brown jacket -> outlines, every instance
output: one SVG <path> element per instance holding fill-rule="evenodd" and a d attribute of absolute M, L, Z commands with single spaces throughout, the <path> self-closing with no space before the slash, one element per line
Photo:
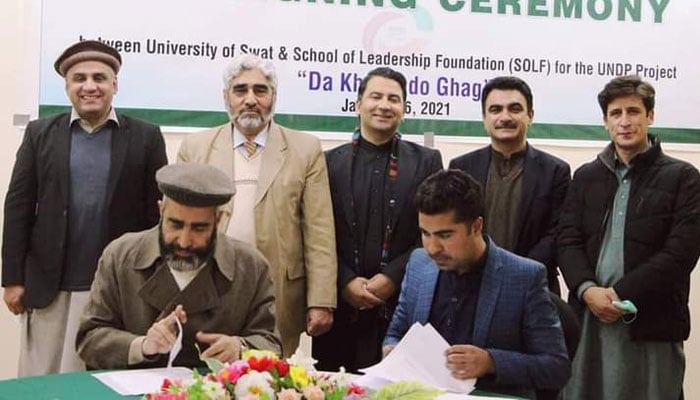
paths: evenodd
<path fill-rule="evenodd" d="M 242 336 L 252 347 L 280 352 L 280 339 L 274 327 L 274 300 L 268 264 L 259 252 L 246 244 L 218 234 L 214 257 L 181 292 L 169 269 L 161 262 L 157 226 L 149 230 L 127 234 L 110 243 L 101 257 L 90 294 L 90 299 L 82 316 L 76 340 L 79 354 L 89 367 L 106 369 L 165 366 L 168 355 L 163 355 L 142 365 L 128 366 L 129 345 L 136 337 L 144 335 L 154 322 L 168 315 L 178 304 L 182 304 L 189 319 L 183 326 L 183 348 L 173 364 L 191 367 L 201 366 L 194 343 L 196 331 Z"/>
<path fill-rule="evenodd" d="M 263 155 L 254 208 L 257 247 L 269 261 L 275 286 L 277 326 L 281 334 L 284 356 L 290 356 L 298 346 L 299 334 L 305 330 L 305 315 L 309 307 L 336 307 L 336 287 L 337 267 L 335 233 L 327 170 L 323 153 L 318 139 L 311 135 L 281 127 L 273 122 L 270 126 Z M 233 179 L 234 173 L 232 127 L 230 123 L 185 137 L 179 151 L 178 162 L 193 162 L 209 164 L 222 170 Z M 226 232 L 232 214 L 232 202 L 222 207 L 223 213 L 219 226 L 219 232 Z"/>

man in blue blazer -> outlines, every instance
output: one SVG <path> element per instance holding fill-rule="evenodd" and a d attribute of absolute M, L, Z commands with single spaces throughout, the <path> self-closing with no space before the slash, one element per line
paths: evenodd
<path fill-rule="evenodd" d="M 491 80 L 484 86 L 481 99 L 483 122 L 491 141 L 491 145 L 463 155 L 452 160 L 448 167 L 463 170 L 475 177 L 483 186 L 486 200 L 486 230 L 494 241 L 502 248 L 543 263 L 547 267 L 548 283 L 551 291 L 560 294 L 555 253 L 555 229 L 570 180 L 570 167 L 566 162 L 550 154 L 541 151 L 527 143 L 527 133 L 534 116 L 532 91 L 527 83 L 516 77 L 498 77 Z"/>
<path fill-rule="evenodd" d="M 565 385 L 571 372 L 563 335 L 557 312 L 548 295 L 545 267 L 537 262 L 511 253 L 499 247 L 484 233 L 484 201 L 479 183 L 463 171 L 447 170 L 430 175 L 418 188 L 415 199 L 424 248 L 414 250 L 410 257 L 402 285 L 398 304 L 384 341 L 385 354 L 393 348 L 415 322 L 432 324 L 451 346 L 445 353 L 447 367 L 456 379 L 477 378 L 477 388 L 518 396 L 533 397 L 536 389 L 559 389 Z"/>

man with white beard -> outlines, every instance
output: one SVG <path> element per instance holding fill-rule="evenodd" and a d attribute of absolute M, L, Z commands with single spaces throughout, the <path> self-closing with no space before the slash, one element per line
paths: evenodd
<path fill-rule="evenodd" d="M 275 290 L 277 325 L 281 335 L 285 357 L 290 356 L 298 346 L 299 334 L 304 331 L 315 337 L 329 330 L 333 321 L 333 310 L 336 306 L 336 282 L 337 268 L 333 215 L 326 164 L 319 140 L 315 136 L 281 127 L 272 120 L 277 95 L 277 79 L 272 62 L 247 54 L 235 58 L 223 73 L 223 98 L 230 117 L 230 122 L 203 132 L 195 133 L 184 139 L 178 154 L 178 162 L 211 164 L 225 173 L 235 182 L 236 198 L 221 207 L 223 214 L 218 226 L 219 231 L 229 236 L 256 246 L 269 261 Z"/>

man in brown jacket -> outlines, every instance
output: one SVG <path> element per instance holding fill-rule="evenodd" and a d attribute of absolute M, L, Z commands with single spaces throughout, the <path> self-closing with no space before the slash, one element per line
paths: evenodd
<path fill-rule="evenodd" d="M 250 347 L 281 352 L 280 340 L 275 328 L 273 289 L 266 260 L 254 247 L 217 233 L 216 226 L 220 216 L 217 206 L 227 203 L 235 191 L 229 178 L 214 167 L 198 164 L 164 166 L 155 176 L 164 198 L 160 205 L 161 219 L 159 226 L 145 231 L 125 235 L 108 245 L 101 258 L 91 291 L 89 302 L 83 314 L 77 337 L 78 353 L 88 366 L 94 368 L 163 367 L 182 329 L 182 351 L 175 357 L 173 365 L 197 367 L 202 365 L 195 344 L 203 350 L 202 356 L 229 362 L 239 359 L 243 349 Z"/>

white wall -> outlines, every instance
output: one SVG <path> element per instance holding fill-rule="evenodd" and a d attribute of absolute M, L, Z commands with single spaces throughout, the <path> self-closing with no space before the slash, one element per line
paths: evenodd
<path fill-rule="evenodd" d="M 22 0 L 5 0 L 0 3 L 0 60 L 0 198 L 4 199 L 16 151 L 21 139 L 21 130 L 13 126 L 12 118 L 15 113 L 29 113 L 36 115 L 36 95 L 38 88 L 38 73 L 36 65 L 27 65 L 31 56 L 27 54 L 29 48 L 36 48 L 37 34 L 27 27 L 25 21 L 31 21 L 37 10 L 37 2 Z M 0 342 L 3 348 L 0 354 L 0 379 L 16 377 L 16 365 L 18 354 L 18 323 L 2 303 L 0 307 Z M 569 162 L 573 169 L 594 157 L 601 147 L 603 143 L 581 142 L 559 142 L 542 140 L 533 142 L 541 149 L 555 154 Z M 700 329 L 693 329 L 686 345 L 687 369 L 685 382 L 686 398 L 691 399 L 700 398 L 700 382 L 695 380 L 700 370 Z M 486 139 L 473 139 L 437 138 L 435 145 L 442 150 L 445 164 L 455 156 L 483 145 Z M 665 145 L 666 153 L 693 163 L 696 167 L 700 167 L 700 145 Z M 183 133 L 166 132 L 166 142 L 170 161 L 174 160 Z M 349 139 L 351 133 L 322 135 L 324 146 L 329 148 Z M 700 322 L 700 297 L 691 293 L 691 320 L 694 324 Z M 691 283 L 694 293 L 700 286 L 700 276 L 695 272 Z"/>
<path fill-rule="evenodd" d="M 23 0 L 12 0 L 0 2 L 0 58 L 0 190 L 4 199 L 14 158 L 14 154 L 21 138 L 17 131 L 12 125 L 12 118 L 17 102 L 19 86 L 17 80 L 20 65 L 17 60 L 21 53 L 20 48 L 22 41 L 17 37 L 22 30 L 22 23 Z M 0 352 L 0 379 L 15 376 L 18 353 L 18 322 L 7 310 L 3 302 L 0 306 L 0 342 L 3 348 Z M 0 215 L 0 222 L 4 217 Z"/>

